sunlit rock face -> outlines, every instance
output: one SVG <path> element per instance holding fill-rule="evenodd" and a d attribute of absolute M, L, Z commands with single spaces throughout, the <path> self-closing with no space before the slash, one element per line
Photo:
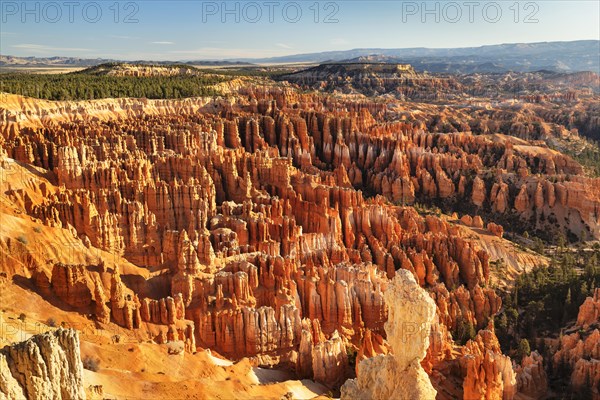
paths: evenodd
<path fill-rule="evenodd" d="M 59 328 L 58 330 L 36 335 L 23 342 L 7 346 L 0 351 L 0 397 L 8 399 L 26 399 L 30 400 L 45 399 L 86 399 L 83 383 L 83 368 L 80 357 L 79 338 L 76 331 Z"/>
<path fill-rule="evenodd" d="M 385 325 L 386 335 L 393 353 L 386 355 L 380 355 L 361 361 L 358 367 L 357 379 L 347 381 L 342 387 L 342 399 L 431 399 L 435 399 L 436 392 L 420 362 L 425 357 L 429 344 L 429 332 L 435 316 L 436 308 L 435 304 L 427 292 L 420 287 L 412 275 L 407 270 L 399 270 L 385 292 L 385 298 L 388 309 L 388 319 Z"/>
<path fill-rule="evenodd" d="M 16 238 L 0 240 L 3 253 L 24 258 L 25 276 L 40 295 L 68 310 L 87 315 L 102 327 L 112 323 L 133 332 L 146 332 L 153 342 L 182 341 L 188 354 L 207 347 L 230 359 L 253 358 L 253 362 L 285 366 L 307 377 L 338 387 L 349 375 L 347 349 L 359 349 L 359 360 L 392 350 L 387 362 L 408 369 L 416 382 L 426 378 L 416 364 L 421 360 L 430 375 L 453 374 L 461 393 L 467 378 L 479 394 L 484 381 L 467 372 L 487 367 L 491 358 L 502 373 L 503 393 L 514 385 L 508 364 L 497 349 L 487 356 L 492 340 L 469 347 L 478 362 L 441 370 L 446 361 L 456 361 L 451 334 L 461 322 L 482 330 L 502 305 L 491 284 L 490 262 L 518 254 L 502 240 L 504 219 L 509 217 L 542 228 L 538 221 L 554 215 L 558 229 L 598 236 L 599 195 L 597 181 L 579 175 L 581 166 L 568 157 L 535 143 L 499 134 L 472 134 L 467 123 L 462 130 L 441 134 L 432 119 L 439 109 L 425 104 L 401 104 L 300 92 L 290 87 L 260 87 L 247 84 L 233 87 L 230 99 L 199 98 L 180 100 L 111 99 L 85 102 L 45 102 L 8 95 L 0 116 L 1 159 L 14 159 L 23 166 L 23 178 L 1 181 L 5 203 L 20 209 L 4 213 L 70 234 L 72 246 L 47 258 L 42 252 L 23 251 Z M 398 272 L 411 288 L 424 287 L 438 316 L 433 323 L 428 356 L 420 353 L 427 342 L 411 342 L 415 352 L 395 351 L 398 345 L 384 327 L 388 317 L 399 318 L 388 304 L 399 289 L 389 289 Z M 462 221 L 412 204 L 444 203 L 460 212 Z M 467 118 L 446 110 L 439 120 Z M 415 75 L 408 69 L 398 73 L 411 79 Z M 51 239 L 41 245 L 53 248 Z M 423 395 L 432 393 L 424 384 Z M 395 359 L 410 354 L 410 360 Z"/>
<path fill-rule="evenodd" d="M 558 350 L 553 357 L 554 368 L 567 366 L 571 368 L 570 385 L 578 393 L 589 391 L 594 399 L 600 398 L 600 310 L 600 289 L 596 288 L 593 295 L 587 298 L 580 307 L 574 332 L 561 336 Z"/>

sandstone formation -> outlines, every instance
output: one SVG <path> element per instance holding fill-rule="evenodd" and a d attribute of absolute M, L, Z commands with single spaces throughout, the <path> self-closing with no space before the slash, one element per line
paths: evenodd
<path fill-rule="evenodd" d="M 357 353 L 356 360 L 356 372 L 358 375 L 358 366 L 362 360 L 368 359 L 380 354 L 385 355 L 389 353 L 389 344 L 383 339 L 384 338 L 376 333 L 373 333 L 370 329 L 366 329 L 365 334 L 362 340 L 362 343 Z"/>
<path fill-rule="evenodd" d="M 560 339 L 559 348 L 553 357 L 554 368 L 566 368 L 570 370 L 571 374 L 569 382 L 575 391 L 579 393 L 589 392 L 593 399 L 600 399 L 600 322 L 598 310 L 600 303 L 600 289 L 597 288 L 592 297 L 588 297 L 580 307 L 576 325 L 569 334 L 563 335 Z"/>
<path fill-rule="evenodd" d="M 363 398 L 378 399 L 435 399 L 436 392 L 420 363 L 425 356 L 429 343 L 429 331 L 435 315 L 435 305 L 427 293 L 419 287 L 413 276 L 408 271 L 399 270 L 387 289 L 385 295 L 389 315 L 385 326 L 387 337 L 393 353 L 389 355 L 380 355 L 360 362 L 358 366 L 358 375 L 357 379 L 347 381 L 342 387 L 342 399 L 359 399 Z"/>
<path fill-rule="evenodd" d="M 463 124 L 451 132 L 442 131 L 445 115 L 436 120 L 437 107 L 414 103 L 408 111 L 406 105 L 296 91 L 290 86 L 239 85 L 231 98 L 169 100 L 117 99 L 82 102 L 43 102 L 10 95 L 0 109 L 0 163 L 17 165 L 26 178 L 2 181 L 2 211 L 13 220 L 34 221 L 40 231 L 56 230 L 69 235 L 72 246 L 53 257 L 32 250 L 16 234 L 1 239 L 6 275 L 34 288 L 42 298 L 63 309 L 87 316 L 103 329 L 115 326 L 160 343 L 183 342 L 186 356 L 206 347 L 237 361 L 247 356 L 255 364 L 283 365 L 303 376 L 337 387 L 349 374 L 347 348 L 357 348 L 359 365 L 372 365 L 369 357 L 410 372 L 405 377 L 428 383 L 424 370 L 433 376 L 433 384 L 454 383 L 459 394 L 510 398 L 519 387 L 530 394 L 539 362 L 533 358 L 518 374 L 500 350 L 492 328 L 484 329 L 503 304 L 491 285 L 490 262 L 503 258 L 502 250 L 491 252 L 473 235 L 486 235 L 500 244 L 506 230 L 545 229 L 600 238 L 600 181 L 581 175 L 582 167 L 572 159 L 537 142 L 498 134 L 488 119 L 489 126 Z M 412 353 L 400 349 L 397 308 L 389 306 L 396 294 L 421 304 L 429 341 L 416 342 Z M 390 80 L 355 73 L 355 78 L 379 94 L 406 80 L 406 93 L 420 91 L 409 84 L 448 88 L 456 83 L 429 81 L 407 68 L 390 72 Z M 460 323 L 481 331 L 475 340 L 461 348 L 451 341 Z M 433 205 L 460 212 L 463 227 L 435 210 Z M 589 324 L 598 315 L 589 303 L 581 322 Z M 394 282 L 402 278 L 415 294 L 404 293 Z M 357 385 L 370 374 L 359 369 Z M 425 384 L 421 390 L 425 396 L 435 392 Z M 511 119 L 509 113 L 488 118 Z M 393 395 L 394 386 L 381 391 Z M 429 318 L 432 303 L 435 322 Z"/>
<path fill-rule="evenodd" d="M 83 369 L 80 357 L 79 344 L 79 338 L 76 331 L 60 329 L 34 336 L 23 342 L 8 346 L 0 351 L 0 397 L 8 399 L 66 399 L 85 399 L 85 393 L 83 383 Z"/>
<path fill-rule="evenodd" d="M 74 307 L 86 308 L 94 298 L 98 321 L 108 322 L 105 306 L 110 309 L 110 320 L 129 329 L 139 329 L 142 323 L 158 324 L 203 347 L 211 347 L 228 356 L 253 356 L 267 352 L 301 352 L 302 319 L 318 320 L 326 340 L 333 339 L 335 331 L 346 340 L 362 336 L 363 328 L 382 335 L 385 318 L 383 295 L 388 279 L 400 268 L 411 270 L 421 285 L 431 288 L 444 317 L 442 322 L 452 330 L 459 318 L 478 326 L 499 309 L 500 301 L 492 290 L 482 288 L 490 278 L 487 253 L 454 232 L 450 223 L 430 215 L 425 219 L 407 207 L 389 207 L 381 197 L 366 201 L 352 186 L 369 177 L 362 169 L 385 162 L 366 141 L 357 160 L 351 161 L 358 148 L 345 145 L 353 136 L 351 130 L 372 120 L 366 108 L 344 118 L 306 112 L 303 117 L 289 116 L 278 109 L 297 99 L 290 92 L 250 93 L 260 101 L 254 112 L 265 113 L 259 117 L 246 116 L 245 105 L 233 119 L 223 120 L 210 113 L 192 118 L 184 128 L 170 129 L 190 117 L 172 116 L 167 109 L 140 119 L 124 116 L 120 125 L 94 120 L 76 123 L 105 130 L 107 136 L 93 136 L 100 146 L 86 144 L 87 139 L 61 147 L 48 143 L 42 166 L 55 171 L 59 188 L 49 190 L 43 200 L 30 203 L 30 214 L 52 227 L 71 227 L 92 246 L 102 248 L 139 265 L 169 272 L 163 279 L 159 296 L 151 293 L 157 285 L 148 281 L 126 289 L 118 269 L 98 273 L 99 267 L 68 267 L 69 275 L 56 275 L 64 269 L 52 271 L 53 292 L 64 301 L 77 290 L 87 293 Z M 302 171 L 312 164 L 334 163 L 337 173 L 318 177 Z M 141 154 L 145 161 L 124 161 L 126 167 L 115 164 L 117 147 Z M 406 157 L 399 149 L 390 160 L 393 170 L 408 170 Z M 130 123 L 136 126 L 137 137 L 121 133 Z M 194 322 L 193 341 L 183 319 Z M 336 128 L 352 136 L 332 138 Z M 182 299 L 176 308 L 169 298 Z M 57 128 L 68 134 L 74 127 Z M 406 175 L 405 184 L 412 188 L 412 182 Z M 401 189 L 398 195 L 411 194 Z"/>
<path fill-rule="evenodd" d="M 591 297 L 587 297 L 583 304 L 580 306 L 578 315 L 577 320 L 577 326 L 581 326 L 585 329 L 591 325 L 600 323 L 600 288 L 596 288 L 592 296 Z"/>
<path fill-rule="evenodd" d="M 462 350 L 459 362 L 464 377 L 463 386 L 463 399 L 512 399 L 517 391 L 517 380 L 510 358 L 502 354 L 497 338 L 492 330 L 480 330 L 474 340 L 470 340 Z"/>
<path fill-rule="evenodd" d="M 548 386 L 548 382 L 546 373 L 543 362 L 543 358 L 539 353 L 534 351 L 529 356 L 525 356 L 521 362 L 521 364 L 516 366 L 515 370 L 517 377 L 517 389 L 519 393 L 534 399 L 540 399 L 546 397 Z"/>

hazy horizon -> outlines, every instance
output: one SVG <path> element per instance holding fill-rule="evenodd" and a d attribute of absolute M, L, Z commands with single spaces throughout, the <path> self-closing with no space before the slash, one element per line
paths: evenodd
<path fill-rule="evenodd" d="M 600 28 L 598 17 L 600 9 L 597 1 L 479 2 L 343 1 L 302 2 L 284 1 L 234 1 L 222 2 L 183 0 L 170 2 L 156 1 L 87 2 L 60 2 L 44 1 L 28 2 L 2 1 L 1 54 L 19 57 L 66 57 L 164 61 L 217 60 L 276 57 L 299 54 L 371 48 L 391 49 L 406 48 L 454 48 L 477 47 L 503 44 L 585 40 L 598 40 Z"/>
<path fill-rule="evenodd" d="M 474 49 L 493 46 L 514 45 L 531 45 L 547 43 L 571 43 L 589 41 L 597 41 L 600 47 L 600 40 L 588 39 L 578 39 L 580 40 L 557 41 L 527 42 L 513 42 L 493 43 L 476 46 L 439 47 L 399 47 L 395 48 L 389 47 L 367 47 L 353 48 L 333 49 L 316 52 L 302 53 L 290 53 L 272 57 L 272 58 L 281 57 L 288 57 L 292 56 L 316 53 L 323 53 L 346 52 L 366 50 L 379 50 L 383 51 L 394 50 L 411 50 L 415 49 L 434 50 L 453 50 L 473 48 Z M 241 57 L 237 58 L 205 59 L 174 59 L 162 60 L 144 59 L 122 58 L 116 58 L 113 60 L 126 62 L 145 61 L 166 61 L 181 62 L 204 61 L 232 61 L 246 59 L 246 57 Z M 66 56 L 62 54 L 55 54 L 46 56 L 34 55 L 32 54 L 28 55 L 0 54 L 2 56 L 7 57 L 30 58 L 37 58 L 41 59 L 50 58 L 76 58 L 87 59 L 87 57 L 71 56 Z M 103 59 L 103 57 L 91 57 L 90 59 Z M 269 57 L 256 57 L 256 59 L 265 58 Z"/>

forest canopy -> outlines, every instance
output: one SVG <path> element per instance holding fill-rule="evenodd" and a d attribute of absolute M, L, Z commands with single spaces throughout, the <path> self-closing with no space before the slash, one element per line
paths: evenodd
<path fill-rule="evenodd" d="M 31 97 L 50 100 L 84 100 L 127 97 L 157 99 L 211 96 L 221 94 L 212 86 L 219 83 L 229 81 L 231 77 L 209 74 L 202 74 L 187 76 L 151 76 L 145 77 L 123 76 L 113 76 L 83 73 L 54 74 L 5 73 L 0 75 L 1 91 Z"/>

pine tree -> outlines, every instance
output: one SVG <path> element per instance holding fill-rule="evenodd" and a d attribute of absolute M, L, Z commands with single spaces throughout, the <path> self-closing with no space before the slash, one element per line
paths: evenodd
<path fill-rule="evenodd" d="M 523 358 L 530 355 L 531 351 L 529 341 L 526 339 L 521 339 L 518 346 L 517 351 L 517 357 L 519 362 L 521 362 Z"/>

